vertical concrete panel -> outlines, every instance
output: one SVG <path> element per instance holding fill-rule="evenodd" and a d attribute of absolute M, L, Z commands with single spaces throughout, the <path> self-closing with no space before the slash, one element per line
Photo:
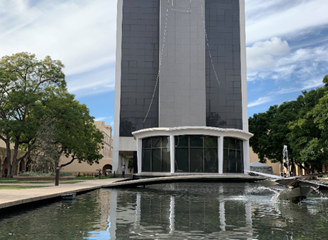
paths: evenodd
<path fill-rule="evenodd" d="M 159 123 L 160 127 L 195 126 L 206 126 L 206 102 L 205 69 L 205 35 L 203 18 L 204 4 L 204 0 L 161 0 L 160 21 L 160 53 L 163 52 L 161 59 L 159 89 Z"/>
<path fill-rule="evenodd" d="M 119 142 L 120 116 L 121 94 L 121 71 L 122 49 L 122 32 L 123 10 L 123 0 L 118 0 L 117 9 L 117 18 L 116 49 L 116 57 L 115 90 L 115 101 L 114 124 L 114 130 L 113 153 L 113 162 L 112 171 L 118 172 L 119 153 Z"/>

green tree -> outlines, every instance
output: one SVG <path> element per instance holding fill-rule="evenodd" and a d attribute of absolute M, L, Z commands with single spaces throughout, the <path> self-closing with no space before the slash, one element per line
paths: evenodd
<path fill-rule="evenodd" d="M 47 99 L 41 101 L 45 112 L 44 121 L 48 123 L 48 131 L 53 127 L 56 132 L 54 139 L 52 143 L 58 152 L 57 159 L 55 159 L 55 166 L 65 167 L 75 161 L 82 162 L 86 162 L 91 165 L 95 162 L 99 164 L 99 160 L 103 157 L 99 152 L 103 146 L 103 134 L 94 126 L 94 117 L 90 116 L 89 109 L 84 105 L 75 100 L 73 95 L 61 90 L 56 91 L 54 90 Z M 35 149 L 38 141 L 37 136 L 27 144 L 25 144 L 25 150 L 30 148 Z M 70 161 L 64 164 L 59 165 L 59 157 L 63 155 L 71 159 Z"/>
<path fill-rule="evenodd" d="M 289 144 L 295 153 L 295 157 L 296 163 L 300 166 L 306 165 L 305 166 L 310 168 L 310 172 L 317 170 L 321 171 L 322 167 L 327 161 L 328 154 L 326 142 L 326 138 L 323 137 L 322 132 L 318 125 L 314 120 L 319 118 L 314 114 L 314 110 L 322 97 L 324 97 L 327 92 L 326 87 L 321 87 L 314 90 L 308 92 L 304 90 L 303 95 L 298 97 L 298 101 L 302 103 L 302 108 L 299 112 L 298 119 L 294 120 L 289 123 L 289 128 L 291 131 L 288 135 Z"/>
<path fill-rule="evenodd" d="M 264 113 L 255 114 L 249 118 L 249 129 L 254 135 L 250 140 L 250 145 L 255 153 L 257 153 L 261 162 L 266 162 L 266 160 L 270 160 L 272 162 L 281 162 L 283 157 L 282 150 L 283 152 L 283 146 L 289 144 L 287 137 L 287 134 L 290 133 L 290 129 L 287 127 L 289 122 L 296 119 L 300 106 L 299 102 L 295 101 L 285 102 L 279 106 L 275 105 L 270 107 L 268 111 Z M 291 148 L 289 151 L 289 156 L 292 160 L 294 155 Z"/>
<path fill-rule="evenodd" d="M 29 144 L 34 138 L 43 118 L 45 112 L 40 102 L 47 99 L 53 89 L 66 89 L 65 74 L 61 71 L 64 66 L 59 60 L 53 60 L 48 56 L 41 60 L 36 59 L 35 55 L 29 53 L 24 52 L 2 57 L 0 61 L 0 138 L 5 142 L 7 150 L 7 158 L 13 160 L 9 162 L 9 176 L 16 174 L 17 166 L 20 160 L 26 157 L 33 149 L 29 147 L 27 152 L 22 156 L 18 158 L 18 151 L 21 144 Z M 10 143 L 14 144 L 13 155 L 11 155 Z"/>
<path fill-rule="evenodd" d="M 327 139 L 328 135 L 328 99 L 327 95 L 328 87 L 328 74 L 324 79 L 325 86 L 308 92 L 304 91 L 295 101 L 285 102 L 279 106 L 276 105 L 269 108 L 268 112 L 256 114 L 249 118 L 249 126 L 250 132 L 254 133 L 254 137 L 250 138 L 250 144 L 254 151 L 259 157 L 261 162 L 268 160 L 272 162 L 282 161 L 282 157 L 283 144 L 288 146 L 289 159 L 292 163 L 291 165 L 297 164 L 300 168 L 307 169 L 303 166 L 310 167 L 310 171 L 315 169 L 320 170 L 323 164 L 326 164 L 328 159 Z"/>
<path fill-rule="evenodd" d="M 58 133 L 56 127 L 55 129 L 55 124 L 49 124 L 48 122 L 44 122 L 39 128 L 36 137 L 35 144 L 35 148 L 33 151 L 34 160 L 32 163 L 32 168 L 34 172 L 38 172 L 45 173 L 54 172 L 58 163 L 58 159 L 60 158 L 60 154 L 58 151 L 56 144 L 56 140 Z"/>

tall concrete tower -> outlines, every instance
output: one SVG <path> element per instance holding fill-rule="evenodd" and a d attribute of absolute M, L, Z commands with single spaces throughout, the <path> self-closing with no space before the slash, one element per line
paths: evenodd
<path fill-rule="evenodd" d="M 249 139 L 252 135 L 248 131 L 246 61 L 244 0 L 118 0 L 117 31 L 117 46 L 114 135 L 113 170 L 120 171 L 121 166 L 127 163 L 127 159 L 135 158 L 135 171 L 139 174 L 169 174 L 194 172 L 213 173 L 242 173 L 249 168 Z"/>

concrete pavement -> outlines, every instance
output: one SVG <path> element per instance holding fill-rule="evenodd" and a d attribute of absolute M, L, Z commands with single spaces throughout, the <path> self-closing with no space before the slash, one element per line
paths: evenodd
<path fill-rule="evenodd" d="M 40 185 L 48 187 L 14 190 L 0 190 L 0 210 L 9 207 L 17 206 L 23 204 L 59 197 L 64 194 L 75 192 L 77 193 L 82 192 L 94 190 L 102 188 L 102 186 L 112 184 L 117 181 L 123 180 L 120 178 L 111 178 L 107 179 L 95 180 L 90 180 L 79 183 L 71 184 L 61 184 L 57 186 L 45 184 L 39 184 Z M 32 186 L 38 186 L 38 184 L 34 184 L 29 184 Z M 17 185 L 15 184 L 3 184 L 6 185 Z"/>

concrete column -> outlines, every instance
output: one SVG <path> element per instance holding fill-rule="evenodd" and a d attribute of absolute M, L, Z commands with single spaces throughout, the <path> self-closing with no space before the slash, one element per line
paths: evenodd
<path fill-rule="evenodd" d="M 222 136 L 220 137 L 218 137 L 218 154 L 219 170 L 219 174 L 223 174 L 223 154 L 224 150 L 223 147 L 224 137 Z"/>
<path fill-rule="evenodd" d="M 247 170 L 243 172 L 246 174 L 248 174 L 248 172 L 245 172 L 250 170 L 250 166 L 249 151 L 249 140 L 245 141 L 243 141 L 243 152 L 244 166 L 244 170 Z"/>
<path fill-rule="evenodd" d="M 170 135 L 170 159 L 171 169 L 171 173 L 174 173 L 175 171 L 175 139 L 173 135 Z"/>
<path fill-rule="evenodd" d="M 142 139 L 139 139 L 138 137 L 137 142 L 137 155 L 138 169 L 138 173 L 141 173 L 142 171 Z"/>

